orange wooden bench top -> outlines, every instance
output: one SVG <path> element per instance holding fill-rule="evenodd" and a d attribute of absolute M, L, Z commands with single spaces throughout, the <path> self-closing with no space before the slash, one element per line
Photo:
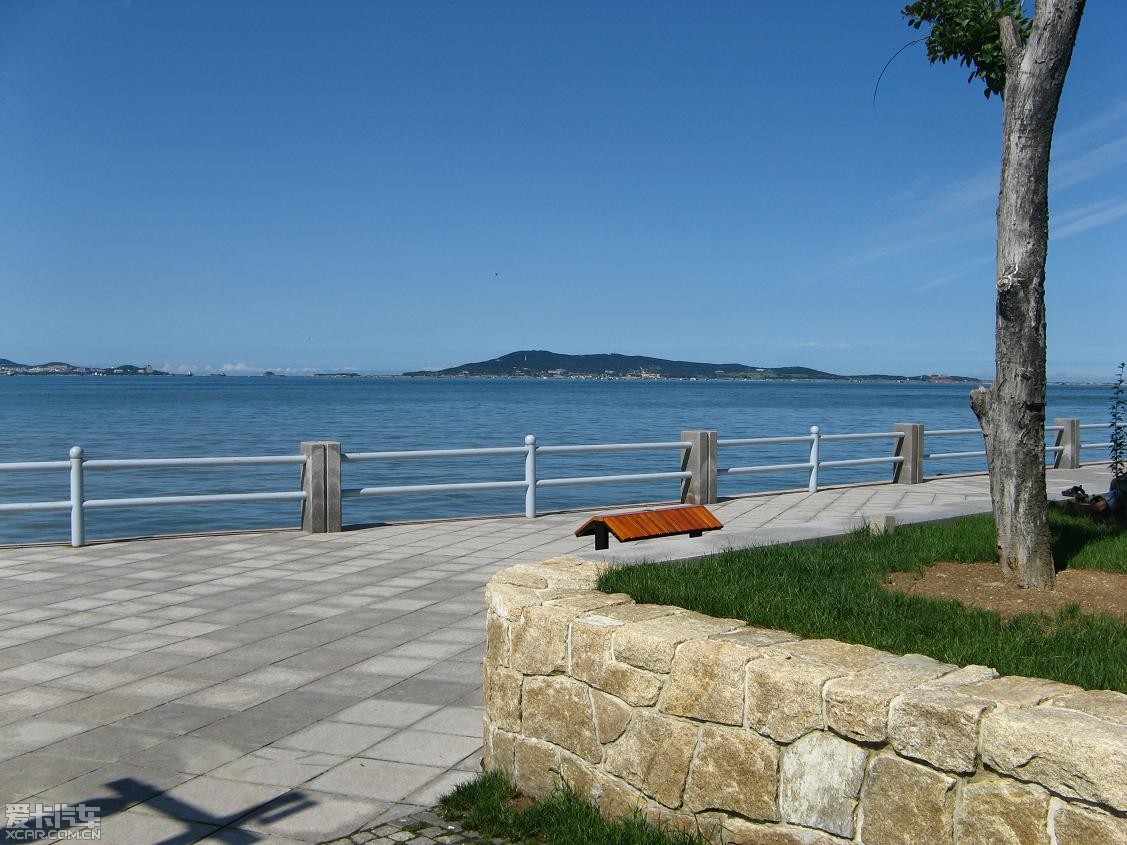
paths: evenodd
<path fill-rule="evenodd" d="M 703 505 L 687 505 L 625 513 L 594 516 L 574 532 L 577 537 L 587 536 L 598 533 L 600 526 L 604 526 L 620 542 L 624 542 L 693 533 L 699 536 L 699 532 L 721 529 L 724 525 Z"/>

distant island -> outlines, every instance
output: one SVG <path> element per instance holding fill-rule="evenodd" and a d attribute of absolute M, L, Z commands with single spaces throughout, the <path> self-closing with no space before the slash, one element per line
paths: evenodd
<path fill-rule="evenodd" d="M 78 366 L 63 362 L 52 362 L 34 365 L 22 364 L 0 357 L 0 376 L 27 375 L 92 375 L 97 376 L 128 375 L 171 376 L 171 373 L 155 369 L 149 364 L 139 366 L 128 364 L 104 368 Z"/>
<path fill-rule="evenodd" d="M 425 370 L 402 373 L 408 377 L 557 378 L 564 379 L 717 379 L 740 380 L 824 380 L 858 382 L 902 382 L 944 384 L 977 384 L 982 380 L 969 377 L 934 374 L 908 376 L 884 374 L 841 375 L 804 367 L 760 367 L 737 363 L 724 364 L 681 361 L 650 357 L 609 354 L 568 355 L 541 350 L 521 350 L 490 360 L 465 364 L 440 370 Z"/>

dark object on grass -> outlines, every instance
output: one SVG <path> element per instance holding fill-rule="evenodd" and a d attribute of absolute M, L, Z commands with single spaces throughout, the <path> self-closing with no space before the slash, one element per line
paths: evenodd
<path fill-rule="evenodd" d="M 1088 495 L 1082 485 L 1076 485 L 1062 491 L 1063 496 L 1071 498 L 1075 498 L 1081 501 L 1087 501 Z"/>

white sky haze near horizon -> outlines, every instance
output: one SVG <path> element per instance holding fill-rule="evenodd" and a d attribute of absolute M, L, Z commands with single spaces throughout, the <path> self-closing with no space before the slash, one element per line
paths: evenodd
<path fill-rule="evenodd" d="M 34 364 L 53 359 L 88 365 L 130 363 L 238 373 L 350 370 L 386 372 L 451 366 L 531 347 L 573 354 L 607 352 L 766 366 L 807 366 L 840 373 L 948 373 L 984 377 L 993 375 L 994 226 L 1002 107 L 958 66 L 929 66 L 922 44 L 906 50 L 886 70 L 873 106 L 873 82 L 891 54 L 920 34 L 905 25 L 900 2 L 837 4 L 410 2 L 4 0 L 0 13 L 0 356 Z M 1047 281 L 1050 379 L 1110 379 L 1127 353 L 1118 323 L 1127 301 L 1127 63 L 1118 4 L 1088 4 L 1058 118 L 1051 177 L 1051 236 Z"/>

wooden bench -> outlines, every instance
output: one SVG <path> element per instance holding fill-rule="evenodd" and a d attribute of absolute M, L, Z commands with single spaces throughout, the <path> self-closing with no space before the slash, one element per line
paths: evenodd
<path fill-rule="evenodd" d="M 619 542 L 625 542 L 687 534 L 691 537 L 699 537 L 706 531 L 721 529 L 723 525 L 706 507 L 699 505 L 685 505 L 592 517 L 575 531 L 575 537 L 595 535 L 595 550 L 609 549 L 609 535 L 613 534 Z"/>

